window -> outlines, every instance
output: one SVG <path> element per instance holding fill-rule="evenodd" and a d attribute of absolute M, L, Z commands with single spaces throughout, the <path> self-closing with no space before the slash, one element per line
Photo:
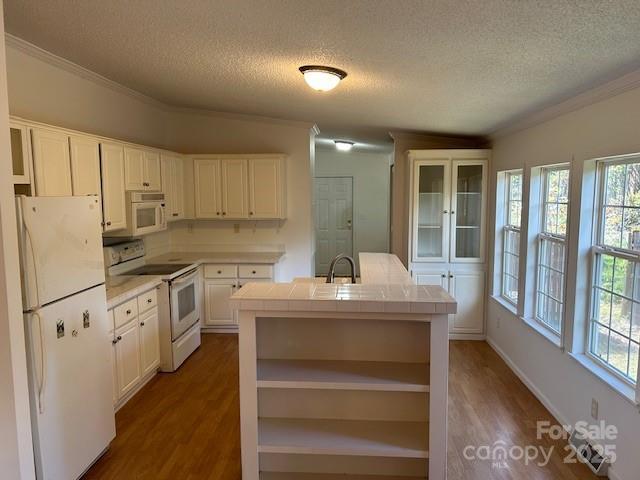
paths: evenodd
<path fill-rule="evenodd" d="M 503 228 L 503 254 L 502 263 L 501 294 L 503 298 L 514 305 L 517 305 L 518 298 L 519 258 L 520 235 L 522 202 L 522 184 L 523 178 L 522 171 L 506 172 L 505 183 L 506 188 L 505 197 L 506 203 L 505 207 L 506 215 L 505 224 Z"/>
<path fill-rule="evenodd" d="M 592 249 L 594 265 L 589 333 L 589 353 L 629 383 L 637 384 L 640 340 L 640 156 L 622 161 L 600 163 L 598 172 L 601 187 L 597 207 L 597 239 Z"/>
<path fill-rule="evenodd" d="M 537 240 L 536 290 L 535 301 L 535 319 L 560 336 L 564 315 L 565 269 L 566 259 L 566 239 L 568 223 L 569 185 L 569 166 L 547 167 L 542 169 L 542 184 L 541 225 Z"/>

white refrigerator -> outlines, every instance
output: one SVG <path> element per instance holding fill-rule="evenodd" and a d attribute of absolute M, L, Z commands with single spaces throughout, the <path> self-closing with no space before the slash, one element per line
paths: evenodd
<path fill-rule="evenodd" d="M 24 318 L 26 330 L 31 416 L 37 478 L 41 480 L 71 480 L 79 478 L 86 470 L 108 447 L 115 434 L 114 411 L 112 401 L 112 370 L 108 339 L 108 323 L 102 247 L 100 202 L 97 197 L 21 197 L 16 198 L 17 205 L 22 275 Z"/>

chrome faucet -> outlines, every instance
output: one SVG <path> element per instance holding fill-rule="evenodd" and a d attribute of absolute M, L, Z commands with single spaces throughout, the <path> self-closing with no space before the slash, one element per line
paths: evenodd
<path fill-rule="evenodd" d="M 351 271 L 351 281 L 354 285 L 356 283 L 355 272 L 355 263 L 352 257 L 348 256 L 344 254 L 338 254 L 332 261 L 329 268 L 329 272 L 325 283 L 333 283 L 335 275 L 335 266 L 339 260 L 346 259 L 350 263 Z"/>

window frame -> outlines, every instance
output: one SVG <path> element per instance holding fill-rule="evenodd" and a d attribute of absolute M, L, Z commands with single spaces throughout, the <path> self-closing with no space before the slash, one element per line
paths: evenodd
<path fill-rule="evenodd" d="M 538 231 L 536 236 L 535 285 L 532 316 L 535 321 L 558 339 L 562 339 L 565 331 L 567 295 L 566 289 L 568 264 L 568 233 L 570 221 L 570 202 L 571 166 L 567 163 L 540 167 L 540 173 L 542 180 L 539 208 L 540 209 Z M 568 172 L 567 200 L 566 204 L 567 210 L 565 235 L 545 231 L 547 215 L 547 204 L 552 203 L 547 201 L 548 197 L 549 173 L 565 170 Z M 562 275 L 562 298 L 557 299 L 541 290 L 541 278 L 540 273 L 543 243 L 545 241 L 560 244 L 563 248 L 563 271 L 561 272 L 545 265 L 544 267 Z M 539 303 L 539 293 L 550 298 L 561 305 L 561 315 L 559 325 L 559 330 L 556 330 L 540 316 L 538 311 Z M 552 202 L 556 204 L 564 204 L 564 202 Z"/>
<path fill-rule="evenodd" d="M 612 247 L 604 244 L 605 218 L 605 203 L 607 171 L 607 167 L 622 164 L 640 163 L 640 155 L 629 155 L 622 158 L 597 160 L 596 167 L 596 181 L 597 191 L 595 197 L 594 221 L 595 227 L 592 232 L 591 246 L 589 254 L 591 263 L 588 299 L 588 316 L 586 324 L 584 353 L 587 358 L 603 368 L 609 373 L 636 391 L 636 397 L 640 399 L 640 354 L 638 360 L 637 377 L 635 382 L 592 351 L 593 330 L 594 324 L 603 325 L 594 318 L 596 300 L 595 291 L 602 288 L 598 283 L 598 276 L 602 263 L 599 259 L 604 255 L 625 259 L 635 263 L 635 268 L 640 268 L 640 251 L 635 251 L 620 247 Z M 606 329 L 619 335 L 622 333 L 614 329 L 609 325 Z M 633 326 L 633 317 L 629 320 Z M 631 301 L 633 303 L 633 291 Z"/>
<path fill-rule="evenodd" d="M 522 227 L 522 208 L 523 204 L 524 172 L 523 168 L 504 172 L 505 176 L 504 193 L 504 204 L 505 208 L 502 229 L 501 227 L 502 241 L 502 251 L 500 279 L 500 298 L 517 309 L 520 299 L 519 285 L 520 283 L 519 269 L 522 258 L 520 247 Z M 511 203 L 513 200 L 511 194 L 511 178 L 516 175 L 521 176 L 520 197 L 520 224 L 517 226 L 511 223 Z M 511 277 L 516 283 L 517 298 L 515 300 L 506 294 L 505 287 L 505 276 Z M 515 276 L 506 272 L 506 259 L 507 255 L 517 257 L 517 272 Z M 508 234 L 517 234 L 518 253 L 515 254 L 507 249 L 507 242 Z"/>

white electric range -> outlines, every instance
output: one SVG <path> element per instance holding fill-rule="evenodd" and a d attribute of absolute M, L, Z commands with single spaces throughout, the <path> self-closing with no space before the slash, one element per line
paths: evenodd
<path fill-rule="evenodd" d="M 148 275 L 160 276 L 163 280 L 158 300 L 159 315 L 161 371 L 173 372 L 200 346 L 201 290 L 200 273 L 197 264 L 162 264 L 146 263 L 143 240 L 134 240 L 104 247 L 105 264 L 108 276 L 125 276 Z"/>

